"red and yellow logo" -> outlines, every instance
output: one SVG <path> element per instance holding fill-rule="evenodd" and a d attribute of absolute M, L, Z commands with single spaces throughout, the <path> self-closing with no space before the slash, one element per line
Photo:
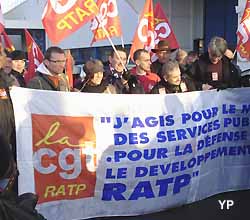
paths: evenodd
<path fill-rule="evenodd" d="M 93 125 L 93 117 L 78 117 L 32 114 L 33 149 L 34 154 L 33 158 L 34 164 L 35 190 L 39 197 L 39 203 L 68 199 L 77 199 L 89 197 L 93 197 L 94 195 L 96 180 L 96 137 Z"/>

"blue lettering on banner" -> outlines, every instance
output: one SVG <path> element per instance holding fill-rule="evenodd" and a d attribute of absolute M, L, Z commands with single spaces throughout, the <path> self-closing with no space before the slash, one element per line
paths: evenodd
<path fill-rule="evenodd" d="M 154 148 L 150 149 L 145 149 L 141 150 L 137 149 L 129 151 L 128 153 L 125 151 L 114 151 L 114 162 L 121 162 L 121 160 L 138 161 L 142 159 L 148 160 L 157 159 L 163 159 L 168 157 L 167 155 L 168 151 L 167 148 Z"/>
<path fill-rule="evenodd" d="M 131 145 L 142 144 L 147 144 L 149 142 L 149 138 L 147 137 L 147 133 L 145 132 L 143 132 L 139 134 L 135 133 L 128 133 L 127 135 L 123 133 L 115 133 L 114 136 L 114 145 L 122 145 L 127 144 Z"/>
<path fill-rule="evenodd" d="M 102 200 L 106 201 L 110 201 L 115 200 L 115 201 L 124 200 L 137 200 L 141 198 L 151 199 L 152 198 L 158 197 L 167 196 L 169 189 L 170 189 L 172 194 L 176 194 L 181 192 L 181 189 L 185 187 L 189 184 L 191 179 L 191 175 L 189 174 L 184 174 L 179 176 L 163 179 L 158 180 L 154 181 L 141 181 L 137 183 L 137 184 L 132 191 L 132 192 L 127 198 L 125 195 L 125 191 L 127 196 L 131 189 L 126 192 L 127 187 L 125 184 L 121 183 L 105 183 L 103 189 Z M 158 193 L 156 196 L 154 192 L 152 186 L 159 186 Z M 168 187 L 171 183 L 174 187 L 172 189 Z"/>
<path fill-rule="evenodd" d="M 218 112 L 218 107 L 212 107 L 212 108 L 200 111 L 201 112 L 197 111 L 190 113 L 192 114 L 188 113 L 185 113 L 181 114 L 181 116 L 182 124 L 186 124 L 188 121 L 199 122 L 204 119 L 207 120 L 217 116 Z"/>
<path fill-rule="evenodd" d="M 116 117 L 115 119 L 114 126 L 112 126 L 116 129 L 119 129 L 123 127 L 126 124 L 131 124 L 131 128 L 135 128 L 154 127 L 161 127 L 170 126 L 174 125 L 175 121 L 174 120 L 173 115 L 168 115 L 166 116 L 158 116 L 160 117 L 149 116 L 144 119 L 143 119 L 139 117 L 134 117 L 129 120 L 129 118 L 127 117 L 122 118 L 120 117 Z"/>

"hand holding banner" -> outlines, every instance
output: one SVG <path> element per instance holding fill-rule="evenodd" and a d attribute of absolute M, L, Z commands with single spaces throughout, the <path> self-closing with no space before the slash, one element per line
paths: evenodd
<path fill-rule="evenodd" d="M 44 10 L 42 18 L 42 22 L 50 40 L 55 44 L 57 44 L 65 38 L 77 30 L 83 25 L 89 21 L 94 18 L 94 17 L 98 12 L 98 8 L 94 0 L 68 0 L 62 3 L 56 0 L 48 0 L 47 4 Z"/>

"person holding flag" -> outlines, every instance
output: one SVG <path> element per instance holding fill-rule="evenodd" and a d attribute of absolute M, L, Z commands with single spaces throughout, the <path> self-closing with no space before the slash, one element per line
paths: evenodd
<path fill-rule="evenodd" d="M 130 74 L 130 70 L 129 72 L 126 67 L 127 61 L 127 55 L 126 50 L 122 47 L 118 47 L 117 46 L 116 51 L 112 51 L 110 56 L 109 57 L 109 61 L 107 65 L 105 65 L 104 70 L 104 79 L 106 82 L 106 84 L 110 84 L 114 86 L 117 94 L 139 94 L 144 93 L 144 91 L 142 87 L 139 83 L 137 79 L 134 75 Z"/>

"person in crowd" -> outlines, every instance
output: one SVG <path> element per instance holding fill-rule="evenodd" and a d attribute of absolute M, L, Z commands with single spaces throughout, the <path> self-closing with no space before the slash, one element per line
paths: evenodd
<path fill-rule="evenodd" d="M 86 76 L 78 89 L 82 92 L 95 93 L 108 93 L 113 94 L 116 92 L 114 86 L 113 86 L 110 84 L 108 84 L 108 81 L 103 81 L 103 75 L 104 69 L 103 64 L 100 60 L 94 59 L 95 60 L 90 60 L 86 62 L 83 68 L 85 73 L 86 73 Z"/>
<path fill-rule="evenodd" d="M 16 175 L 14 174 L 16 165 L 15 164 L 13 157 L 13 155 L 10 148 L 9 143 L 6 137 L 2 131 L 0 131 L 0 195 L 3 191 L 7 190 L 10 191 L 12 187 L 13 182 L 9 183 L 11 182 L 9 181 L 12 175 Z M 13 176 L 13 180 L 15 177 Z"/>
<path fill-rule="evenodd" d="M 240 85 L 240 75 L 238 70 L 231 62 L 229 58 L 224 55 L 227 50 L 227 44 L 226 40 L 220 37 L 216 36 L 210 40 L 208 47 L 208 52 L 200 56 L 199 58 L 192 66 L 190 73 L 197 84 L 198 90 L 220 89 L 224 89 L 228 88 L 239 87 Z"/>
<path fill-rule="evenodd" d="M 12 70 L 10 74 L 15 77 L 21 87 L 26 87 L 26 83 L 24 77 L 25 71 L 26 73 L 25 67 L 26 59 L 26 55 L 23 51 L 19 50 L 15 50 L 10 54 L 12 61 Z"/>
<path fill-rule="evenodd" d="M 8 79 L 11 85 L 16 86 L 20 86 L 16 78 L 11 74 L 13 65 L 12 62 L 11 53 L 9 53 L 5 48 L 4 52 L 6 56 L 5 60 L 6 59 L 4 66 L 3 64 L 3 69 L 2 67 L 4 74 L 5 72 L 7 76 L 5 77 L 10 78 Z"/>
<path fill-rule="evenodd" d="M 182 79 L 186 82 L 188 82 L 189 87 L 194 88 L 192 89 L 196 88 L 196 86 L 194 81 L 191 76 L 190 78 L 190 74 L 189 72 L 191 68 L 191 64 L 187 64 L 189 63 L 187 62 L 189 57 L 188 58 L 188 54 L 185 50 L 181 49 L 178 49 L 175 60 L 179 63 L 180 72 L 181 70 L 181 75 Z"/>
<path fill-rule="evenodd" d="M 178 62 L 180 66 L 185 66 L 186 64 L 186 62 L 188 54 L 184 49 L 179 48 L 176 55 L 176 58 L 175 58 L 177 62 Z"/>
<path fill-rule="evenodd" d="M 247 69 L 243 71 L 242 70 L 240 82 L 242 88 L 243 87 L 250 87 L 250 69 Z"/>
<path fill-rule="evenodd" d="M 192 65 L 195 61 L 199 59 L 198 53 L 194 51 L 189 51 L 186 58 L 186 64 L 188 65 Z"/>
<path fill-rule="evenodd" d="M 13 85 L 13 78 L 9 77 L 3 70 L 3 68 L 6 62 L 6 56 L 2 49 L 0 49 L 0 130 L 6 139 L 14 155 L 15 155 L 16 146 L 15 137 L 15 128 L 14 113 L 10 97 L 9 91 L 10 89 Z"/>
<path fill-rule="evenodd" d="M 59 47 L 54 46 L 48 48 L 45 53 L 43 62 L 39 65 L 37 69 L 36 76 L 29 81 L 28 86 L 29 88 L 36 89 L 46 90 L 61 91 L 70 91 L 70 87 L 68 81 L 64 72 L 66 61 L 64 50 Z"/>
<path fill-rule="evenodd" d="M 156 74 L 151 72 L 150 67 L 151 64 L 150 55 L 148 51 L 144 49 L 139 49 L 134 52 L 133 59 L 136 65 L 131 71 L 136 76 L 140 83 L 142 85 L 145 92 L 146 93 L 150 93 L 150 92 L 156 83 L 160 81 L 160 77 Z"/>
<path fill-rule="evenodd" d="M 193 87 L 193 84 L 191 84 L 184 78 L 182 78 L 181 73 L 178 62 L 175 60 L 167 62 L 163 65 L 162 70 L 162 80 L 154 86 L 154 87 L 151 91 L 152 94 L 161 94 L 178 93 L 187 92 L 196 90 L 197 89 Z"/>
<path fill-rule="evenodd" d="M 187 61 L 187 55 L 188 55 L 186 51 L 180 48 L 179 48 L 176 54 L 176 58 L 175 59 L 179 64 L 180 69 L 182 74 L 185 74 L 187 69 L 187 64 L 186 59 Z"/>
<path fill-rule="evenodd" d="M 156 73 L 161 79 L 161 74 L 163 65 L 169 61 L 170 59 L 171 52 L 174 52 L 176 49 L 171 48 L 168 41 L 166 40 L 161 40 L 156 46 L 155 48 L 151 50 L 151 51 L 157 55 L 158 59 L 151 64 L 151 72 Z"/>
<path fill-rule="evenodd" d="M 139 94 L 143 93 L 143 89 L 141 85 L 138 82 L 137 78 L 126 69 L 127 59 L 127 53 L 125 49 L 121 47 L 116 47 L 116 52 L 112 51 L 110 56 L 109 57 L 109 61 L 107 65 L 104 69 L 104 81 L 107 81 L 108 84 L 112 84 L 115 88 L 117 94 Z"/>

